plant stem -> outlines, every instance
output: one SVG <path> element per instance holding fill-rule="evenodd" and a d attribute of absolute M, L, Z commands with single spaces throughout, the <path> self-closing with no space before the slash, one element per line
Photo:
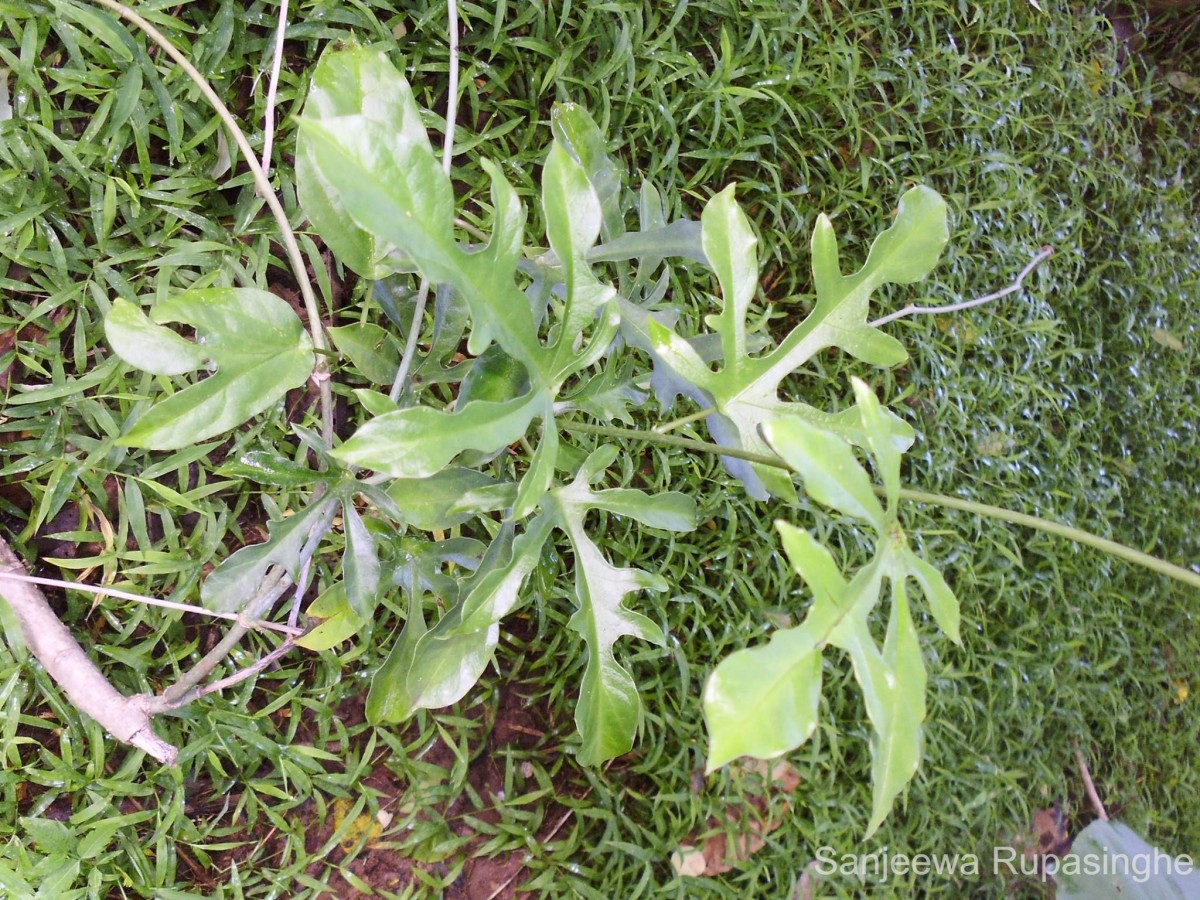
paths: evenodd
<path fill-rule="evenodd" d="M 995 301 L 1019 290 L 1027 276 L 1043 261 L 1054 255 L 1054 247 L 1045 244 L 1011 283 L 1004 288 L 984 296 L 967 301 L 933 307 L 924 307 L 911 304 L 899 310 L 869 322 L 870 326 L 877 327 L 911 314 L 941 314 L 963 310 Z"/>
<path fill-rule="evenodd" d="M 708 407 L 668 422 L 654 427 L 653 431 L 659 434 L 663 434 L 682 426 L 706 418 L 718 410 L 714 407 Z"/>
<path fill-rule="evenodd" d="M 451 175 L 456 116 L 459 75 L 458 56 L 458 17 L 457 0 L 447 0 L 448 31 L 449 37 L 449 79 L 446 118 L 446 128 L 443 144 L 442 169 L 447 176 Z M 398 401 L 414 359 L 431 285 L 428 279 L 422 278 L 420 283 L 402 359 L 389 394 L 389 399 L 394 403 Z"/>
<path fill-rule="evenodd" d="M 183 698 L 199 685 L 227 656 L 249 630 L 248 624 L 239 623 L 232 626 L 221 641 L 175 683 L 149 701 L 151 713 L 157 713 L 176 708 L 184 704 Z M 258 594 L 246 608 L 244 616 L 258 618 L 264 615 L 285 592 L 291 583 L 283 567 L 274 567 L 260 586 Z"/>
<path fill-rule="evenodd" d="M 445 173 L 450 175 L 453 153 L 458 98 L 459 70 L 459 30 L 457 0 L 447 0 L 447 15 L 449 54 L 449 74 L 446 120 L 446 128 L 444 136 L 442 165 Z"/>
<path fill-rule="evenodd" d="M 264 134 L 261 166 L 266 174 L 270 174 L 275 122 L 274 113 L 277 95 L 278 82 L 281 69 L 288 17 L 289 0 L 281 0 L 275 44 L 266 97 L 266 112 L 264 122 Z"/>
<path fill-rule="evenodd" d="M 1193 587 L 1200 588 L 1200 574 L 1135 549 L 1076 528 L 1004 508 L 939 494 L 902 488 L 899 497 L 910 501 L 959 510 L 1056 535 L 1144 567 Z M 649 431 L 563 421 L 560 426 L 564 431 L 591 434 L 604 437 L 643 441 L 694 451 L 721 455 L 794 472 L 780 457 Z M 883 487 L 874 487 L 875 493 L 886 497 Z"/>
<path fill-rule="evenodd" d="M 206 695 L 217 692 L 237 684 L 259 673 L 291 651 L 295 647 L 294 638 L 289 637 L 279 646 L 247 667 L 231 675 L 195 689 L 178 699 L 177 706 L 184 706 Z"/>
<path fill-rule="evenodd" d="M 1138 550 L 1080 529 L 999 507 L 944 495 L 901 488 L 900 497 L 907 500 L 950 508 L 1035 529 L 1064 538 L 1131 562 L 1200 589 L 1200 574 L 1165 561 Z"/>
<path fill-rule="evenodd" d="M 153 713 L 179 708 L 202 694 L 194 692 L 203 680 L 225 659 L 236 645 L 249 632 L 252 621 L 262 618 L 294 582 L 284 566 L 271 566 L 259 587 L 257 594 L 247 605 L 240 618 L 218 644 L 175 683 L 148 702 Z M 298 579 L 297 590 L 303 593 L 307 586 L 304 580 L 310 573 L 309 562 L 316 551 L 334 516 L 336 504 L 327 500 L 327 508 L 310 530 L 308 538 L 300 553 L 299 563 L 302 576 Z M 291 646 L 289 637 L 284 643 Z"/>
<path fill-rule="evenodd" d="M 216 611 L 199 606 L 145 596 L 105 586 L 36 576 L 31 576 L 9 571 L 0 571 L 0 579 L 10 579 L 38 585 L 56 587 L 66 591 L 76 591 L 95 595 L 120 598 L 152 606 L 234 621 L 239 621 L 240 617 L 236 614 Z M 255 628 L 278 631 L 293 636 L 297 636 L 303 633 L 302 629 L 265 621 L 253 622 Z"/>
<path fill-rule="evenodd" d="M 253 175 L 257 191 L 270 209 L 280 230 L 280 235 L 305 304 L 312 341 L 317 352 L 313 379 L 318 387 L 323 437 L 332 445 L 334 435 L 332 413 L 332 392 L 329 382 L 326 358 L 328 349 L 317 300 L 305 267 L 304 259 L 284 209 L 242 129 L 224 103 L 204 77 L 168 39 L 143 17 L 115 0 L 91 0 L 105 7 L 141 30 L 169 56 L 194 82 L 231 134 Z"/>
<path fill-rule="evenodd" d="M 560 422 L 559 427 L 565 431 L 590 434 L 621 439 L 640 440 L 705 453 L 713 453 L 732 458 L 740 459 L 763 465 L 790 470 L 786 463 L 777 456 L 730 448 L 694 439 L 684 438 L 658 432 L 574 422 Z"/>

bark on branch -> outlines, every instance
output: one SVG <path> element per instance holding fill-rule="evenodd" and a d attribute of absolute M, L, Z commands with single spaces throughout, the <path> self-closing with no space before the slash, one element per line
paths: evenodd
<path fill-rule="evenodd" d="M 25 573 L 23 565 L 4 540 L 0 537 L 0 598 L 9 604 L 20 623 L 28 648 L 77 709 L 90 716 L 120 741 L 143 750 L 164 765 L 175 765 L 178 749 L 160 738 L 153 732 L 147 705 L 150 698 L 144 694 L 126 698 L 108 681 L 55 614 L 36 585 L 2 577 L 6 571 Z"/>

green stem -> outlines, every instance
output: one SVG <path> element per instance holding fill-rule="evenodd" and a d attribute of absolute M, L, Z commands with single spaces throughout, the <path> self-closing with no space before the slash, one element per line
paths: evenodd
<path fill-rule="evenodd" d="M 1193 587 L 1200 588 L 1200 574 L 1127 546 L 1080 529 L 999 507 L 944 495 L 902 488 L 899 496 L 909 501 L 946 507 L 1030 528 L 1061 537 L 1144 567 Z M 566 431 L 627 440 L 643 441 L 705 453 L 716 454 L 794 472 L 780 457 L 649 431 L 563 421 L 559 426 Z M 885 497 L 884 488 L 876 487 L 874 492 Z"/>
<path fill-rule="evenodd" d="M 711 443 L 657 432 L 573 422 L 560 422 L 559 426 L 562 430 L 628 440 L 639 440 L 706 453 L 713 453 L 732 458 L 740 459 L 763 465 L 790 470 L 790 467 L 777 456 L 730 448 Z"/>
<path fill-rule="evenodd" d="M 1073 541 L 1136 564 L 1200 589 L 1200 575 L 1185 568 L 1170 563 L 1138 550 L 1080 529 L 999 507 L 944 495 L 902 488 L 899 494 L 903 499 L 955 509 L 1035 529 Z"/>
<path fill-rule="evenodd" d="M 660 434 L 664 434 L 681 426 L 706 418 L 718 410 L 714 407 L 708 407 L 655 427 L 653 431 Z"/>

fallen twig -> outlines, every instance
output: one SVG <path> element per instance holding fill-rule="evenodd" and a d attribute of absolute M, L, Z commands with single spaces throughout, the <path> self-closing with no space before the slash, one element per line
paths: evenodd
<path fill-rule="evenodd" d="M 92 718 L 119 740 L 143 750 L 164 765 L 175 765 L 178 748 L 161 739 L 153 732 L 146 704 L 150 698 L 145 695 L 126 697 L 109 682 L 52 610 L 38 586 L 22 580 L 0 577 L 0 597 L 9 604 L 20 623 L 27 646 L 53 680 L 57 683 L 75 707 Z M 5 541 L 0 537 L 0 575 L 11 571 L 24 575 L 24 566 Z"/>

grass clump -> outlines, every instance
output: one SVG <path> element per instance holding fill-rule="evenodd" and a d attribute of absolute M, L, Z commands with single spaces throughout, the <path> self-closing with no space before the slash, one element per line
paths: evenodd
<path fill-rule="evenodd" d="M 648 715 L 637 751 L 602 771 L 578 768 L 564 747 L 581 659 L 563 633 L 569 606 L 552 585 L 568 563 L 547 557 L 533 578 L 536 601 L 502 644 L 496 672 L 461 704 L 398 732 L 362 724 L 360 674 L 379 665 L 403 611 L 398 603 L 341 653 L 287 657 L 277 670 L 183 711 L 173 728 L 185 744 L 181 770 L 152 774 L 74 715 L 35 667 L 0 661 L 0 699 L 5 707 L 1 884 L 93 896 L 316 896 L 357 886 L 424 896 L 482 883 L 484 856 L 505 860 L 504 879 L 547 895 L 791 896 L 816 852 L 980 853 L 1027 833 L 1034 810 L 1059 804 L 1071 824 L 1088 818 L 1071 751 L 1083 748 L 1110 809 L 1170 853 L 1200 847 L 1194 766 L 1200 649 L 1194 592 L 1063 542 L 932 508 L 908 523 L 915 541 L 946 569 L 963 604 L 965 646 L 931 649 L 926 761 L 904 804 L 865 849 L 858 842 L 869 804 L 865 723 L 847 671 L 827 666 L 827 701 L 815 739 L 788 759 L 803 779 L 793 795 L 755 802 L 759 776 L 741 769 L 704 779 L 699 689 L 715 662 L 801 614 L 798 584 L 777 552 L 770 520 L 781 514 L 829 536 L 848 566 L 867 551 L 814 507 L 791 511 L 749 502 L 710 459 L 630 446 L 629 485 L 687 488 L 704 503 L 698 532 L 661 540 L 608 521 L 606 550 L 669 575 L 674 591 L 648 612 L 670 636 L 667 651 L 641 650 L 633 659 Z M 765 327 L 782 332 L 811 298 L 806 245 L 817 212 L 833 214 L 848 257 L 858 258 L 906 183 L 922 181 L 944 194 L 955 214 L 948 258 L 923 287 L 936 303 L 972 297 L 1006 283 L 1045 242 L 1058 250 L 1018 298 L 953 316 L 907 319 L 890 327 L 911 350 L 906 368 L 874 377 L 883 397 L 900 397 L 919 436 L 905 482 L 1066 522 L 1185 563 L 1198 558 L 1196 346 L 1198 284 L 1196 103 L 1146 57 L 1124 55 L 1098 12 L 999 3 L 981 11 L 938 2 L 851 10 L 828 4 L 698 2 L 669 8 L 620 0 L 602 5 L 465 5 L 457 169 L 467 217 L 486 216 L 481 157 L 497 159 L 528 202 L 534 193 L 553 100 L 581 102 L 611 138 L 613 153 L 690 212 L 733 179 L 762 240 Z M 0 522 L 42 567 L 164 595 L 192 595 L 211 558 L 258 538 L 268 501 L 285 510 L 294 498 L 216 474 L 221 460 L 288 440 L 280 422 L 261 421 L 237 432 L 233 447 L 212 443 L 166 455 L 111 446 L 142 386 L 128 383 L 103 345 L 100 323 L 110 296 L 166 293 L 197 284 L 269 286 L 285 295 L 294 287 L 248 176 L 226 174 L 216 120 L 186 80 L 134 37 L 45 3 L 1 3 L 0 68 L 5 68 L 14 115 L 0 126 L 0 156 L 12 175 L 0 181 L 0 391 Z M 326 42 L 353 36 L 392 47 L 436 130 L 445 105 L 448 58 L 442 5 L 317 0 L 291 25 L 280 97 L 280 192 L 297 222 L 289 159 L 308 66 Z M 210 2 L 148 10 L 260 138 L 274 5 Z M 68 594 L 54 599 L 121 688 L 146 691 L 211 645 L 209 626 L 185 616 Z M 681 844 L 757 830 L 765 845 L 724 875 L 683 880 L 668 862 Z M 894 877 L 878 889 L 885 895 L 995 896 L 1037 888 L 996 879 Z M 341 276 L 310 239 L 304 246 L 338 324 L 371 315 L 367 285 Z M 828 408 L 844 393 L 844 362 L 831 360 L 796 389 Z M 678 273 L 678 288 L 705 314 L 711 286 Z M 1172 69 L 1196 68 L 1196 53 L 1181 43 L 1170 47 Z M 852 897 L 862 886 L 835 876 L 819 890 Z M 312 415 L 297 397 L 288 414 L 302 424 Z M 261 652 L 250 642 L 233 666 Z"/>

